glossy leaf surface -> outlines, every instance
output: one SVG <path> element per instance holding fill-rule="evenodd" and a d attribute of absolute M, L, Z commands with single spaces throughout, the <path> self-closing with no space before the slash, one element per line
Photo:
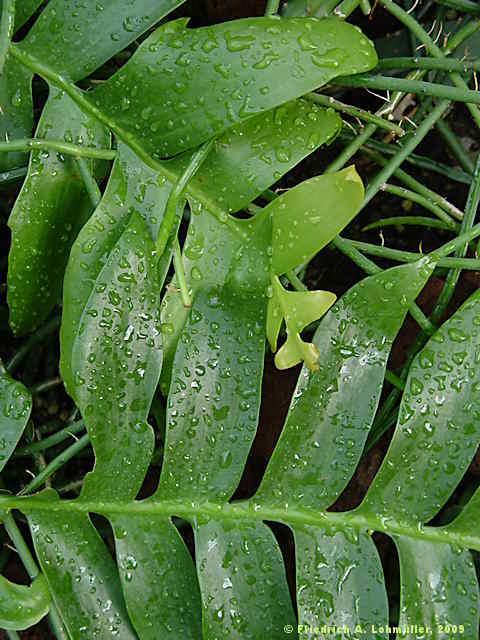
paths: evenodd
<path fill-rule="evenodd" d="M 142 483 L 153 451 L 154 435 L 151 426 L 146 422 L 154 393 L 159 379 L 162 357 L 157 318 L 159 301 L 153 243 L 143 220 L 139 214 L 133 214 L 129 224 L 110 254 L 98 277 L 82 316 L 73 350 L 72 365 L 74 373 L 75 399 L 82 413 L 96 457 L 95 470 L 87 476 L 83 485 L 82 496 L 87 499 L 91 496 L 134 498 Z"/>
<path fill-rule="evenodd" d="M 294 501 L 307 506 L 322 509 L 332 504 L 351 478 L 361 454 L 376 411 L 391 345 L 403 322 L 409 306 L 424 286 L 433 269 L 426 259 L 415 263 L 390 269 L 378 275 L 370 276 L 351 288 L 325 316 L 315 334 L 314 343 L 321 355 L 319 362 L 320 372 L 311 372 L 305 366 L 300 375 L 282 434 L 270 461 L 257 497 L 263 501 L 279 503 Z"/>
<path fill-rule="evenodd" d="M 169 157 L 192 148 L 238 123 L 319 87 L 338 75 L 356 73 L 372 68 L 378 62 L 373 46 L 356 28 L 337 20 L 280 20 L 273 18 L 249 18 L 197 29 L 187 29 L 184 20 L 169 23 L 156 31 L 142 44 L 131 59 L 112 77 L 87 96 L 119 137 L 130 144 L 134 143 L 150 156 L 157 159 Z M 289 83 L 283 82 L 288 74 Z"/>
<path fill-rule="evenodd" d="M 304 181 L 269 204 L 266 210 L 273 217 L 272 267 L 275 274 L 280 275 L 302 263 L 305 263 L 330 242 L 353 218 L 360 209 L 364 194 L 363 184 L 354 167 L 350 166 L 340 172 L 322 175 Z"/>
<path fill-rule="evenodd" d="M 9 225 L 12 231 L 12 244 L 9 255 L 8 286 L 7 298 L 10 312 L 10 323 L 14 333 L 23 334 L 33 330 L 43 322 L 60 298 L 64 271 L 72 244 L 79 230 L 92 212 L 92 206 L 73 158 L 63 156 L 53 151 L 35 151 L 31 154 L 28 173 L 10 216 Z M 88 146 L 104 148 L 110 146 L 109 134 L 102 125 L 79 110 L 66 95 L 54 91 L 42 113 L 36 134 L 38 138 L 60 139 Z M 96 179 L 101 179 L 107 168 L 106 162 L 95 163 L 90 165 Z"/>
<path fill-rule="evenodd" d="M 403 520 L 410 520 L 425 523 L 437 513 L 458 484 L 476 453 L 480 436 L 480 379 L 478 371 L 480 356 L 478 341 L 480 322 L 480 292 L 475 292 L 454 315 L 432 337 L 411 365 L 401 405 L 397 427 L 385 459 L 367 494 L 363 508 L 378 513 L 395 515 Z"/>
<path fill-rule="evenodd" d="M 211 246 L 220 246 L 226 226 L 210 219 L 213 215 L 225 224 L 228 220 L 227 214 L 245 207 L 306 156 L 323 144 L 330 142 L 337 134 L 341 125 L 338 115 L 329 110 L 322 109 L 306 100 L 300 99 L 281 106 L 277 109 L 257 116 L 231 129 L 222 135 L 204 163 L 189 185 L 188 190 L 193 210 L 204 215 L 194 216 L 190 226 L 182 256 L 185 268 L 188 286 L 193 294 L 205 284 L 205 280 L 212 271 L 217 272 L 219 266 L 211 263 L 210 254 L 205 247 L 205 237 L 209 236 Z M 164 336 L 165 359 L 162 374 L 162 389 L 167 392 L 175 348 L 188 314 L 179 291 L 172 287 L 167 291 L 162 304 L 162 319 L 167 331 Z M 186 164 L 186 159 L 179 158 L 162 165 L 170 169 Z"/>
<path fill-rule="evenodd" d="M 433 544 L 397 535 L 394 539 L 399 554 L 401 581 L 401 594 L 399 626 L 408 630 L 401 637 L 410 640 L 415 640 L 421 632 L 415 633 L 415 625 L 430 628 L 424 635 L 437 640 L 446 640 L 452 636 L 474 638 L 478 635 L 479 615 L 479 590 L 473 562 L 470 552 L 447 544 Z M 458 630 L 461 624 L 464 631 Z"/>
<path fill-rule="evenodd" d="M 267 336 L 273 351 L 276 351 L 277 339 L 283 320 L 285 320 L 287 339 L 275 358 L 275 363 L 278 369 L 286 369 L 304 361 L 310 370 L 314 370 L 318 368 L 319 353 L 313 343 L 306 343 L 301 339 L 300 334 L 307 326 L 324 315 L 336 300 L 335 294 L 327 291 L 286 291 L 282 286 L 277 276 L 272 278 L 272 296 L 269 300 L 267 314 Z"/>
<path fill-rule="evenodd" d="M 76 81 L 89 75 L 118 52 L 125 48 L 171 11 L 183 4 L 184 0 L 103 0 L 99 2 L 81 2 L 77 0 L 51 0 L 22 42 L 21 47 L 61 74 Z"/>
<path fill-rule="evenodd" d="M 40 6 L 44 0 L 21 0 L 18 2 L 16 2 L 15 11 L 15 31 L 18 31 L 28 20 L 37 10 Z"/>
<path fill-rule="evenodd" d="M 0 628 L 10 630 L 22 630 L 27 629 L 37 623 L 48 613 L 50 606 L 50 596 L 45 578 L 41 574 L 35 578 L 30 586 L 19 585 L 7 580 L 4 576 L 0 576 Z"/>
<path fill-rule="evenodd" d="M 169 519 L 153 518 L 148 516 L 136 517 L 133 522 L 129 515 L 124 516 L 116 514 L 108 517 L 114 529 L 118 565 L 127 607 L 134 627 L 142 640 L 157 640 L 157 638 L 181 638 L 187 640 L 197 640 L 202 637 L 201 624 L 201 603 L 197 576 L 192 558 L 178 532 Z"/>
<path fill-rule="evenodd" d="M 21 437 L 29 419 L 32 407 L 32 397 L 30 391 L 20 382 L 12 378 L 5 370 L 0 360 L 0 473 L 9 459 Z"/>
<path fill-rule="evenodd" d="M 231 221 L 231 230 L 224 229 L 221 244 L 209 246 L 210 260 L 216 265 L 201 289 L 196 293 L 187 323 L 181 335 L 173 366 L 171 386 L 168 399 L 165 457 L 159 488 L 159 497 L 196 497 L 208 495 L 211 500 L 224 500 L 232 494 L 238 483 L 257 427 L 265 344 L 266 300 L 270 260 L 266 249 L 271 231 L 270 220 L 264 217 L 246 221 Z"/>
<path fill-rule="evenodd" d="M 287 586 L 281 554 L 272 532 L 262 523 L 226 523 L 212 519 L 205 523 L 196 523 L 195 536 L 198 572 L 203 602 L 203 620 L 204 638 L 252 640 L 263 637 L 273 640 L 282 640 L 285 636 L 284 625 L 295 625 L 295 618 Z"/>
<path fill-rule="evenodd" d="M 134 215 L 142 216 L 153 242 L 157 234 L 172 185 L 163 174 L 148 167 L 127 147 L 121 144 L 100 204 L 82 229 L 72 247 L 65 275 L 63 298 L 63 311 L 61 333 L 61 355 L 60 366 L 63 380 L 70 395 L 74 394 L 74 384 L 71 361 L 74 341 L 79 329 L 80 319 L 95 288 L 99 277 L 109 257 Z"/>
<path fill-rule="evenodd" d="M 33 110 L 31 85 L 32 81 L 32 73 L 16 61 L 11 55 L 7 55 L 6 61 L 0 79 L 0 103 L 2 107 L 2 113 L 0 113 L 0 140 L 5 141 L 31 137 L 33 126 Z M 25 153 L 17 152 L 1 152 L 0 157 L 0 170 L 5 171 L 17 167 L 23 166 L 28 162 L 28 157 Z"/>
<path fill-rule="evenodd" d="M 87 514 L 64 514 L 53 511 L 45 513 L 37 512 L 29 516 L 29 523 L 36 552 L 54 600 L 63 622 L 72 640 L 99 637 L 135 640 L 136 636 L 131 627 L 122 597 L 120 582 L 117 569 L 107 548 L 91 523 Z M 52 508 L 55 502 L 52 491 Z"/>
<path fill-rule="evenodd" d="M 300 638 L 306 638 L 310 627 L 328 626 L 348 629 L 352 634 L 358 626 L 365 632 L 370 632 L 372 625 L 379 626 L 388 622 L 388 604 L 383 573 L 379 557 L 373 541 L 366 533 L 347 528 L 324 530 L 309 526 L 294 527 L 296 562 L 297 597 L 299 614 L 299 625 L 306 627 L 304 634 L 300 633 Z M 368 633 L 369 640 L 388 640 L 388 633 Z"/>

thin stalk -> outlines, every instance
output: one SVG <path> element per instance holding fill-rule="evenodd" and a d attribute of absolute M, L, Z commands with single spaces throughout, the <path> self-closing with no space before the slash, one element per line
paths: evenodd
<path fill-rule="evenodd" d="M 176 282 L 181 292 L 183 303 L 185 308 L 190 308 L 192 305 L 192 300 L 186 279 L 182 254 L 178 238 L 178 235 L 173 242 L 173 261 L 176 279 Z"/>
<path fill-rule="evenodd" d="M 177 205 L 188 183 L 203 163 L 208 155 L 214 143 L 214 137 L 212 139 L 204 143 L 195 153 L 192 157 L 189 164 L 183 173 L 177 181 L 171 192 L 167 203 L 164 217 L 156 241 L 156 248 L 158 257 L 161 257 L 164 252 L 170 238 L 175 222 L 177 211 Z"/>
<path fill-rule="evenodd" d="M 480 29 L 480 20 L 471 20 L 462 26 L 450 37 L 444 50 L 445 56 L 449 55 L 455 51 L 463 42 L 469 38 Z"/>
<path fill-rule="evenodd" d="M 33 150 L 52 150 L 62 154 L 70 155 L 81 158 L 90 158 L 100 160 L 110 160 L 114 159 L 116 155 L 116 151 L 107 149 L 101 149 L 72 144 L 58 140 L 30 139 L 19 139 L 8 142 L 0 142 L 0 152 L 8 153 L 13 151 L 22 152 L 27 152 Z"/>
<path fill-rule="evenodd" d="M 390 184 L 386 184 L 382 185 L 381 190 L 409 201 L 418 204 L 438 217 L 441 222 L 453 231 L 457 228 L 456 223 L 445 217 L 445 212 L 438 206 L 422 195 L 406 188 Z"/>
<path fill-rule="evenodd" d="M 47 392 L 61 385 L 63 381 L 60 377 L 56 376 L 56 377 L 35 384 L 30 387 L 30 391 L 32 395 L 36 395 Z"/>
<path fill-rule="evenodd" d="M 389 91 L 399 91 L 403 93 L 411 93 L 422 96 L 430 96 L 443 99 L 475 105 L 480 105 L 480 96 L 477 91 L 462 87 L 457 87 L 418 80 L 411 80 L 400 78 L 377 75 L 361 74 L 353 76 L 344 76 L 331 80 L 332 84 L 346 87 L 370 89 Z"/>
<path fill-rule="evenodd" d="M 57 456 L 29 483 L 22 490 L 18 495 L 24 495 L 32 492 L 39 488 L 47 479 L 71 459 L 90 444 L 88 434 L 86 434 L 73 444 L 69 446 L 66 450 Z"/>
<path fill-rule="evenodd" d="M 31 455 L 45 450 L 59 444 L 72 437 L 76 434 L 84 431 L 85 426 L 82 420 L 77 422 L 60 430 L 52 435 L 37 442 L 29 444 L 17 449 L 14 454 L 15 457 L 22 457 Z"/>
<path fill-rule="evenodd" d="M 16 631 L 10 630 L 5 630 L 6 633 L 9 640 L 20 640 L 20 636 L 19 635 Z"/>
<path fill-rule="evenodd" d="M 264 15 L 267 16 L 277 14 L 279 9 L 280 1 L 281 0 L 267 0 L 266 8 L 265 11 Z"/>
<path fill-rule="evenodd" d="M 34 580 L 39 574 L 39 569 L 16 523 L 11 513 L 9 511 L 2 519 L 6 530 L 31 580 Z"/>
<path fill-rule="evenodd" d="M 425 45 L 427 52 L 430 52 L 433 57 L 440 59 L 445 59 L 445 54 L 432 39 L 430 36 L 416 20 L 413 16 L 409 14 L 400 7 L 392 0 L 379 0 L 380 4 L 390 13 L 394 16 L 410 31 L 416 36 L 421 43 Z M 478 92 L 470 91 L 467 84 L 461 75 L 457 72 L 448 72 L 449 78 L 461 94 L 463 91 L 475 94 L 479 98 L 480 96 Z M 467 107 L 476 125 L 480 128 L 480 110 L 477 108 L 475 100 L 467 100 Z"/>
<path fill-rule="evenodd" d="M 462 168 L 468 173 L 473 174 L 475 165 L 472 160 L 456 136 L 445 121 L 444 119 L 439 119 L 436 124 L 437 129 L 444 141 L 448 146 Z"/>
<path fill-rule="evenodd" d="M 325 170 L 325 173 L 333 173 L 342 169 L 358 151 L 373 135 L 377 130 L 377 125 L 370 123 L 354 138 L 328 166 Z"/>
<path fill-rule="evenodd" d="M 307 287 L 300 279 L 293 270 L 289 270 L 285 275 L 287 279 L 292 286 L 294 290 L 300 292 L 304 291 L 308 291 Z"/>
<path fill-rule="evenodd" d="M 62 501 L 58 508 L 63 513 L 95 513 L 109 517 L 114 513 L 129 515 L 133 519 L 139 514 L 152 518 L 177 516 L 191 523 L 195 519 L 219 519 L 232 523 L 270 521 L 283 523 L 293 527 L 301 525 L 310 525 L 325 529 L 350 527 L 360 531 L 372 530 L 392 535 L 401 535 L 413 539 L 460 546 L 475 550 L 480 550 L 480 535 L 477 527 L 471 534 L 461 533 L 450 528 L 415 525 L 397 520 L 393 517 L 388 519 L 371 512 L 358 509 L 345 512 L 318 511 L 306 508 L 293 508 L 290 504 L 283 506 L 268 505 L 254 498 L 244 501 L 226 502 L 222 504 L 198 501 L 150 500 L 123 502 L 88 501 L 75 499 Z M 0 499 L 0 508 L 5 509 L 17 508 L 25 513 L 52 510 L 51 501 L 35 497 L 21 497 L 2 495 Z"/>
<path fill-rule="evenodd" d="M 385 184 L 392 175 L 400 166 L 408 155 L 417 147 L 437 121 L 445 113 L 449 106 L 449 102 L 445 100 L 437 105 L 413 133 L 408 136 L 408 140 L 402 146 L 402 148 L 383 168 L 372 180 L 368 185 L 365 196 L 363 206 L 365 206 L 377 193 L 383 184 Z"/>
<path fill-rule="evenodd" d="M 95 208 L 99 205 L 102 195 L 97 183 L 90 170 L 85 160 L 78 156 L 75 160 L 79 171 L 84 183 L 86 191 L 93 206 Z"/>
<path fill-rule="evenodd" d="M 364 15 L 369 16 L 372 10 L 369 0 L 360 0 L 360 6 L 361 10 Z"/>
<path fill-rule="evenodd" d="M 347 18 L 360 4 L 361 0 L 344 0 L 334 9 L 333 14 L 342 19 Z"/>
<path fill-rule="evenodd" d="M 480 270 L 480 259 L 457 258 L 455 257 L 439 257 L 433 252 L 429 254 L 423 254 L 399 250 L 380 246 L 355 240 L 344 239 L 363 253 L 385 259 L 405 263 L 414 262 L 428 255 L 431 255 L 437 258 L 437 266 L 447 268 L 456 268 L 470 270 Z"/>
<path fill-rule="evenodd" d="M 335 110 L 363 121 L 375 124 L 377 128 L 383 129 L 393 133 L 398 136 L 402 136 L 406 133 L 403 128 L 396 124 L 362 109 L 349 105 L 343 103 L 330 96 L 314 93 L 310 93 L 305 96 L 310 100 L 325 107 L 329 107 Z"/>
<path fill-rule="evenodd" d="M 385 373 L 385 379 L 396 388 L 401 391 L 405 390 L 405 386 L 404 381 L 391 371 L 387 369 Z"/>
<path fill-rule="evenodd" d="M 377 67 L 378 70 L 407 69 L 417 69 L 436 70 L 448 72 L 449 71 L 456 71 L 460 73 L 465 73 L 468 71 L 480 71 L 480 60 L 468 61 L 462 61 L 451 58 L 447 58 L 443 59 L 427 57 L 399 57 L 395 58 L 384 58 L 379 60 Z"/>
<path fill-rule="evenodd" d="M 15 16 L 15 0 L 3 0 L 0 27 L 0 76 L 2 75 L 8 52 L 14 32 Z"/>
<path fill-rule="evenodd" d="M 461 231 L 462 234 L 471 230 L 477 212 L 480 199 L 480 152 L 477 157 L 473 181 L 468 196 L 464 218 L 462 222 Z M 440 321 L 445 312 L 452 297 L 460 275 L 460 269 L 454 267 L 448 274 L 441 292 L 431 316 L 432 322 L 436 323 Z M 468 244 L 466 243 L 456 248 L 455 254 L 458 258 L 462 258 L 466 253 Z"/>
<path fill-rule="evenodd" d="M 438 3 L 457 10 L 459 11 L 471 13 L 475 14 L 480 15 L 480 7 L 477 2 L 473 2 L 472 0 L 437 0 Z"/>
<path fill-rule="evenodd" d="M 16 370 L 21 362 L 36 345 L 42 343 L 47 336 L 57 331 L 61 322 L 61 318 L 57 315 L 40 328 L 17 350 L 6 364 L 5 368 L 10 373 Z"/>
<path fill-rule="evenodd" d="M 20 168 L 10 170 L 0 173 L 0 186 L 7 185 L 18 181 L 25 177 L 28 171 L 28 167 L 18 167 Z"/>
<path fill-rule="evenodd" d="M 413 225 L 452 231 L 452 227 L 443 221 L 427 217 L 417 216 L 394 216 L 389 218 L 381 218 L 374 222 L 369 224 L 362 228 L 362 231 L 368 231 L 387 226 L 408 225 Z M 456 229 L 460 227 L 457 224 Z"/>

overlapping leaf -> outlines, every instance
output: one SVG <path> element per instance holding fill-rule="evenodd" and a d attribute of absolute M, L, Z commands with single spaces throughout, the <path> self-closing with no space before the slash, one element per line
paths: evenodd
<path fill-rule="evenodd" d="M 10 630 L 22 630 L 27 629 L 37 623 L 48 613 L 50 606 L 50 596 L 46 581 L 43 575 L 39 575 L 30 586 L 19 585 L 7 580 L 4 576 L 0 576 L 0 628 Z"/>
<path fill-rule="evenodd" d="M 20 382 L 14 379 L 8 374 L 0 360 L 0 472 L 1 472 L 14 450 L 24 431 L 30 416 L 32 405 L 32 399 L 31 394 L 27 388 Z"/>

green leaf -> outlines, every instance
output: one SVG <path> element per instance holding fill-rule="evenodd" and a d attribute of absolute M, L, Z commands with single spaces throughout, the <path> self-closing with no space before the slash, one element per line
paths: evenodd
<path fill-rule="evenodd" d="M 327 530 L 305 525 L 294 527 L 296 561 L 297 597 L 300 627 L 304 627 L 304 634 L 299 637 L 307 637 L 309 627 L 346 627 L 352 634 L 358 625 L 361 629 L 355 637 L 371 630 L 372 625 L 386 624 L 388 620 L 388 604 L 382 568 L 376 547 L 368 534 L 359 532 L 349 527 Z M 385 632 L 366 635 L 371 640 L 388 640 L 388 634 Z"/>
<path fill-rule="evenodd" d="M 156 640 L 160 638 L 181 638 L 185 640 L 197 640 L 202 637 L 201 624 L 201 603 L 197 576 L 192 558 L 177 530 L 168 518 L 152 520 L 150 516 L 136 517 L 133 522 L 129 515 L 116 514 L 108 516 L 114 530 L 117 559 L 128 612 L 139 637 L 143 640 Z"/>
<path fill-rule="evenodd" d="M 166 15 L 182 4 L 185 0 L 103 0 L 99 2 L 78 2 L 74 0 L 50 0 L 26 37 L 19 46 L 62 74 L 76 81 L 86 77 L 135 40 Z"/>
<path fill-rule="evenodd" d="M 282 20 L 271 18 L 250 18 L 197 29 L 187 29 L 184 20 L 169 23 L 155 31 L 137 50 L 134 56 L 112 77 L 85 96 L 101 117 L 123 141 L 156 159 L 173 156 L 185 150 L 194 148 L 206 140 L 221 133 L 233 125 L 322 86 L 336 76 L 368 70 L 376 65 L 377 59 L 373 46 L 358 29 L 338 20 Z"/>
<path fill-rule="evenodd" d="M 31 137 L 33 126 L 32 79 L 32 72 L 27 69 L 8 53 L 0 80 L 0 102 L 2 109 L 0 116 L 0 140 L 5 141 Z M 13 168 L 23 166 L 27 163 L 28 157 L 25 153 L 15 152 L 1 152 L 0 157 L 0 171 L 6 171 Z"/>
<path fill-rule="evenodd" d="M 280 275 L 302 263 L 306 263 L 335 237 L 357 214 L 363 202 L 364 192 L 363 184 L 354 167 L 350 166 L 339 172 L 315 177 L 301 183 L 270 203 L 266 209 L 273 219 L 273 251 L 272 266 L 275 274 Z"/>
<path fill-rule="evenodd" d="M 156 238 L 170 192 L 173 185 L 162 172 L 152 169 L 146 165 L 126 146 L 121 143 L 101 202 L 81 231 L 72 247 L 65 275 L 63 295 L 63 310 L 61 332 L 61 352 L 60 367 L 63 380 L 68 391 L 71 395 L 75 394 L 72 367 L 72 356 L 74 340 L 78 333 L 80 320 L 108 258 L 130 222 L 134 214 L 142 216 L 152 240 Z"/>
<path fill-rule="evenodd" d="M 154 244 L 140 215 L 134 212 L 127 227 L 108 257 L 83 312 L 73 347 L 72 364 L 74 375 L 74 398 L 81 411 L 96 457 L 95 470 L 85 478 L 81 495 L 85 500 L 91 496 L 109 498 L 118 496 L 134 498 L 142 483 L 152 455 L 154 443 L 153 430 L 146 421 L 160 374 L 162 356 L 157 319 L 159 304 Z"/>
<path fill-rule="evenodd" d="M 434 544 L 401 536 L 395 536 L 394 540 L 400 557 L 401 595 L 399 627 L 407 630 L 398 637 L 414 640 L 422 635 L 440 640 L 446 640 L 452 637 L 476 638 L 478 634 L 479 618 L 479 590 L 474 565 L 470 552 L 447 544 Z M 415 631 L 414 626 L 430 627 L 428 632 Z M 463 625 L 463 632 L 458 632 L 459 625 Z M 457 633 L 453 628 L 454 624 L 457 628 Z"/>
<path fill-rule="evenodd" d="M 321 370 L 313 373 L 304 367 L 300 375 L 282 434 L 271 458 L 257 496 L 258 500 L 280 504 L 291 502 L 321 509 L 332 504 L 348 483 L 360 458 L 380 397 L 381 387 L 392 342 L 399 331 L 409 307 L 425 284 L 433 269 L 433 264 L 426 260 L 394 268 L 362 280 L 345 294 L 324 317 L 314 336 L 314 343 L 321 356 Z"/>
<path fill-rule="evenodd" d="M 58 502 L 54 491 L 48 490 L 40 494 L 50 505 L 50 511 L 30 513 L 28 518 L 36 553 L 57 609 L 72 640 L 81 640 L 85 638 L 106 638 L 113 637 L 125 640 L 133 640 L 137 638 L 131 627 L 123 600 L 118 572 L 109 551 L 85 513 L 71 513 L 67 515 L 56 510 L 55 506 Z"/>
<path fill-rule="evenodd" d="M 280 549 L 270 529 L 263 522 L 245 523 L 229 523 L 211 519 L 206 522 L 197 522 L 195 528 L 196 558 L 203 603 L 203 637 L 228 640 L 232 638 L 255 639 L 264 637 L 270 640 L 285 640 L 284 625 L 288 624 L 297 627 L 285 575 Z"/>
<path fill-rule="evenodd" d="M 282 321 L 285 320 L 287 335 L 287 340 L 275 357 L 276 366 L 280 369 L 287 369 L 304 361 L 309 369 L 314 370 L 318 369 L 318 362 L 319 354 L 315 346 L 310 343 L 306 343 L 301 339 L 300 334 L 307 326 L 324 315 L 336 300 L 335 294 L 327 291 L 313 291 L 293 292 L 285 290 L 277 276 L 272 276 L 272 296 L 268 301 L 267 322 L 267 337 L 274 352 L 275 352 Z"/>
<path fill-rule="evenodd" d="M 12 244 L 9 256 L 8 285 L 7 297 L 10 313 L 10 324 L 15 334 L 23 334 L 33 330 L 44 321 L 60 298 L 64 271 L 72 244 L 79 230 L 92 212 L 92 206 L 73 158 L 65 157 L 53 151 L 36 151 L 31 154 L 28 173 L 10 216 L 9 225 L 12 231 Z M 102 125 L 79 110 L 66 95 L 54 91 L 43 111 L 37 130 L 37 137 L 49 139 L 63 139 L 88 146 L 104 148 L 110 146 L 110 136 Z M 96 179 L 104 177 L 107 166 L 105 162 L 91 162 L 91 169 Z"/>
<path fill-rule="evenodd" d="M 16 2 L 15 11 L 15 31 L 18 31 L 30 18 L 37 10 L 40 6 L 44 0 L 21 0 L 18 2 Z"/>
<path fill-rule="evenodd" d="M 21 437 L 29 419 L 32 407 L 32 399 L 31 394 L 27 388 L 20 382 L 9 376 L 0 360 L 0 473 L 12 454 L 17 444 Z"/>
<path fill-rule="evenodd" d="M 43 575 L 40 575 L 35 578 L 30 586 L 19 585 L 7 580 L 4 576 L 0 576 L 0 628 L 10 630 L 24 630 L 36 624 L 48 613 L 50 606 L 50 595 L 48 589 L 47 583 Z"/>
<path fill-rule="evenodd" d="M 190 315 L 181 335 L 173 364 L 172 379 L 168 400 L 165 456 L 158 492 L 160 498 L 196 497 L 209 495 L 211 500 L 223 500 L 231 495 L 237 486 L 257 427 L 265 346 L 266 296 L 270 258 L 267 251 L 271 229 L 269 218 L 265 216 L 243 221 L 230 220 L 230 228 L 224 228 L 219 245 L 209 244 L 210 258 L 213 268 L 195 295 Z"/>
<path fill-rule="evenodd" d="M 480 291 L 476 291 L 462 306 L 432 337 L 415 359 L 410 368 L 400 409 L 397 427 L 385 459 L 366 496 L 362 509 L 380 514 L 388 514 L 404 520 L 426 523 L 437 513 L 455 489 L 476 453 L 480 436 L 479 422 L 480 416 L 478 361 L 480 357 L 478 345 L 480 306 Z"/>
<path fill-rule="evenodd" d="M 212 268 L 209 252 L 204 249 L 205 235 L 212 236 L 208 244 L 219 248 L 229 219 L 227 214 L 245 207 L 306 156 L 323 144 L 330 142 L 337 134 L 341 126 L 341 119 L 331 110 L 319 109 L 317 105 L 306 100 L 300 99 L 250 119 L 244 123 L 230 129 L 222 135 L 187 189 L 194 212 L 203 215 L 194 215 L 189 230 L 182 256 L 185 268 L 188 286 L 193 295 L 202 287 Z M 168 332 L 164 336 L 165 357 L 161 380 L 162 390 L 167 394 L 174 354 L 178 339 L 189 312 L 184 306 L 180 292 L 173 285 L 167 291 L 162 303 L 162 320 Z M 186 159 L 175 159 L 161 165 L 169 168 L 181 164 L 186 166 Z M 213 215 L 225 223 L 220 225 L 214 220 Z"/>

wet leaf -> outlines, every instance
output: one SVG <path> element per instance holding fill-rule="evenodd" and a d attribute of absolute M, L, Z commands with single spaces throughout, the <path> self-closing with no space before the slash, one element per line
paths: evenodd
<path fill-rule="evenodd" d="M 72 366 L 74 377 L 74 398 L 81 411 L 96 457 L 95 469 L 83 481 L 82 498 L 111 499 L 115 497 L 134 498 L 142 483 L 153 452 L 154 436 L 151 426 L 146 422 L 160 374 L 162 355 L 157 318 L 159 301 L 154 253 L 154 244 L 140 215 L 134 212 L 127 227 L 114 247 L 96 280 L 94 288 L 85 307 L 73 347 Z"/>
<path fill-rule="evenodd" d="M 7 580 L 4 576 L 0 576 L 0 628 L 8 630 L 24 630 L 38 623 L 48 613 L 50 606 L 50 595 L 48 589 L 47 583 L 43 575 L 40 575 L 35 578 L 30 586 L 19 585 Z"/>
<path fill-rule="evenodd" d="M 265 344 L 266 299 L 269 271 L 268 243 L 271 229 L 268 217 L 258 218 L 248 221 L 230 221 L 230 229 L 223 229 L 221 245 L 209 244 L 210 259 L 215 267 L 204 280 L 202 288 L 196 292 L 188 319 L 180 338 L 173 365 L 172 380 L 168 398 L 165 455 L 158 492 L 158 498 L 200 497 L 208 495 L 210 500 L 224 500 L 232 494 L 238 483 L 257 428 Z"/>
<path fill-rule="evenodd" d="M 134 55 L 117 73 L 86 96 L 122 140 L 156 159 L 166 158 L 196 147 L 206 140 L 223 132 L 231 126 L 319 87 L 338 75 L 356 73 L 372 68 L 378 62 L 373 46 L 358 29 L 338 20 L 282 20 L 271 18 L 249 18 L 196 29 L 187 29 L 185 19 L 171 22 L 155 31 L 137 50 Z"/>
<path fill-rule="evenodd" d="M 64 271 L 72 244 L 81 228 L 91 213 L 93 208 L 72 157 L 66 157 L 54 151 L 35 150 L 31 154 L 27 176 L 9 218 L 9 225 L 12 231 L 12 243 L 9 256 L 7 300 L 10 312 L 10 324 L 15 334 L 25 334 L 37 328 L 47 317 L 60 298 Z M 88 146 L 104 148 L 110 146 L 110 136 L 102 125 L 79 110 L 66 95 L 54 90 L 42 113 L 36 134 L 38 138 L 60 139 Z M 90 167 L 95 178 L 99 180 L 104 176 L 108 165 L 104 162 L 91 162 Z"/>
<path fill-rule="evenodd" d="M 301 638 L 308 637 L 308 628 L 328 626 L 349 629 L 349 636 L 359 626 L 362 630 L 356 637 L 371 630 L 372 626 L 386 625 L 388 621 L 388 604 L 382 568 L 376 547 L 370 537 L 365 533 L 349 528 L 326 530 L 311 526 L 296 526 L 293 530 L 295 539 L 297 594 L 299 617 L 299 625 L 305 627 L 305 634 L 300 633 Z M 388 632 L 368 633 L 369 640 L 388 640 Z"/>
<path fill-rule="evenodd" d="M 321 175 L 305 181 L 288 191 L 268 205 L 266 209 L 273 219 L 273 251 L 272 266 L 275 274 L 280 275 L 297 266 L 308 261 L 331 241 L 357 214 L 362 204 L 364 193 L 363 184 L 354 167 L 351 166 L 339 172 Z"/>
<path fill-rule="evenodd" d="M 44 0 L 22 0 L 16 3 L 15 10 L 15 31 L 18 31 L 30 18 L 37 10 L 40 6 Z"/>
<path fill-rule="evenodd" d="M 123 600 L 118 571 L 107 548 L 86 514 L 80 513 L 62 513 L 53 508 L 57 500 L 54 490 L 47 490 L 41 494 L 41 499 L 49 499 L 52 504 L 52 511 L 37 511 L 28 515 L 29 524 L 37 556 L 48 583 L 51 594 L 63 622 L 72 640 L 99 637 L 113 637 L 125 640 L 135 640 L 137 637 L 131 627 Z"/>
<path fill-rule="evenodd" d="M 192 557 L 175 527 L 168 518 L 146 516 L 136 517 L 133 522 L 130 515 L 109 515 L 114 530 L 116 551 L 122 585 L 128 611 L 134 627 L 142 640 L 156 640 L 160 638 L 181 638 L 187 640 L 197 640 L 202 637 L 200 591 Z"/>
<path fill-rule="evenodd" d="M 399 627 L 407 631 L 400 636 L 409 640 L 414 640 L 422 635 L 440 640 L 446 640 L 452 637 L 476 637 L 478 630 L 480 606 L 479 589 L 472 557 L 468 550 L 456 549 L 447 544 L 435 544 L 402 536 L 395 536 L 394 540 L 399 554 L 400 562 L 401 594 Z M 428 627 L 430 631 L 421 632 L 418 627 Z M 464 631 L 458 630 L 461 624 Z"/>
<path fill-rule="evenodd" d="M 232 638 L 253 639 L 265 637 L 274 640 L 285 640 L 285 625 L 297 626 L 288 590 L 281 553 L 273 534 L 263 522 L 228 523 L 212 519 L 207 522 L 199 522 L 194 526 L 196 549 L 197 567 L 203 603 L 203 619 L 204 637 L 228 640 Z M 297 638 L 296 632 L 289 637 Z"/>
<path fill-rule="evenodd" d="M 362 509 L 408 521 L 426 523 L 440 510 L 463 476 L 476 452 L 480 436 L 480 408 L 478 392 L 480 388 L 478 336 L 480 332 L 480 292 L 475 292 L 462 306 L 432 337 L 411 365 L 400 408 L 398 423 L 385 459 L 366 496 Z"/>
<path fill-rule="evenodd" d="M 391 345 L 401 326 L 409 307 L 423 287 L 432 271 L 433 265 L 426 260 L 390 269 L 380 274 L 366 278 L 350 289 L 332 308 L 323 319 L 314 336 L 314 344 L 321 355 L 318 372 L 311 372 L 304 366 L 300 375 L 282 434 L 269 463 L 257 496 L 257 500 L 278 503 L 292 502 L 321 510 L 332 504 L 348 483 L 356 468 L 376 411 Z"/>
<path fill-rule="evenodd" d="M 30 391 L 20 382 L 14 379 L 8 374 L 0 360 L 0 473 L 8 461 L 21 437 L 29 419 L 32 407 L 32 397 Z"/>

